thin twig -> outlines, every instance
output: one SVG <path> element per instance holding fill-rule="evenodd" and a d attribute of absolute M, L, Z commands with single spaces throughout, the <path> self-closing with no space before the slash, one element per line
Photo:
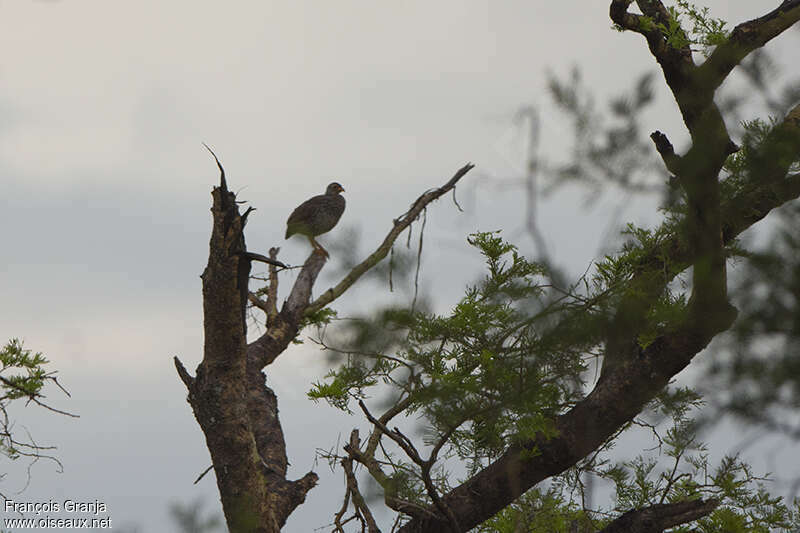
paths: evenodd
<path fill-rule="evenodd" d="M 52 407 L 38 399 L 42 396 L 35 393 L 32 393 L 14 382 L 0 375 L 0 382 L 1 382 L 8 387 L 14 389 L 23 394 L 27 397 L 27 401 L 28 403 L 32 402 L 37 405 L 53 412 L 74 418 L 80 418 L 80 416 Z"/>
<path fill-rule="evenodd" d="M 203 141 L 203 146 L 209 151 L 214 158 L 220 172 L 220 187 L 223 191 L 227 191 L 227 186 L 224 169 L 214 151 Z"/>
<path fill-rule="evenodd" d="M 422 214 L 422 225 L 419 232 L 419 242 L 418 247 L 417 260 L 414 283 L 414 295 L 411 308 L 412 312 L 414 311 L 418 295 L 419 281 L 419 277 L 423 244 L 424 229 L 425 229 L 427 218 L 427 209 L 423 209 Z"/>
<path fill-rule="evenodd" d="M 267 319 L 266 321 L 268 326 L 273 323 L 278 313 L 277 307 L 278 289 L 278 271 L 275 265 L 270 265 L 269 270 L 269 283 L 267 293 Z M 279 247 L 271 247 L 269 251 L 269 257 L 272 259 L 276 259 L 280 249 Z"/>
<path fill-rule="evenodd" d="M 380 531 L 372 514 L 359 490 L 357 480 L 353 468 L 353 460 L 352 456 L 348 456 L 341 461 L 346 477 L 347 489 L 352 501 L 357 515 L 362 522 L 366 524 L 369 533 L 379 533 Z M 351 433 L 349 445 L 350 449 L 359 449 L 359 434 L 356 428 Z"/>
<path fill-rule="evenodd" d="M 430 473 L 436 458 L 432 457 L 427 460 L 422 459 L 413 443 L 397 427 L 393 430 L 389 430 L 386 425 L 372 415 L 367 408 L 363 400 L 359 400 L 359 405 L 367 418 L 374 425 L 384 434 L 393 440 L 399 445 L 412 461 L 420 467 L 421 471 L 421 476 L 427 492 L 436 507 L 439 511 L 448 521 L 453 533 L 460 533 L 460 528 L 458 522 L 453 512 L 440 498 L 431 478 Z"/>
<path fill-rule="evenodd" d="M 201 473 L 193 483 L 193 484 L 197 484 L 206 474 L 214 468 L 213 464 Z"/>
<path fill-rule="evenodd" d="M 269 258 L 261 254 L 256 253 L 247 251 L 249 252 L 239 252 L 239 254 L 244 256 L 248 259 L 252 261 L 256 261 L 268 264 L 271 267 L 278 267 L 282 269 L 287 269 L 291 267 L 275 259 Z"/>
<path fill-rule="evenodd" d="M 456 196 L 456 189 L 455 185 L 452 189 L 452 198 L 455 205 L 460 212 L 464 212 L 464 211 L 458 202 Z"/>
<path fill-rule="evenodd" d="M 394 245 L 390 250 L 389 268 L 388 277 L 389 288 L 390 292 L 393 292 L 393 277 L 394 255 Z"/>

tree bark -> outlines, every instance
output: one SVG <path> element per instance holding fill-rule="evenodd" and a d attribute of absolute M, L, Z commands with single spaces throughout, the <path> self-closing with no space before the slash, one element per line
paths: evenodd
<path fill-rule="evenodd" d="M 469 164 L 460 169 L 447 183 L 420 196 L 408 211 L 395 220 L 392 228 L 380 247 L 346 276 L 344 280 L 314 302 L 310 301 L 312 288 L 326 260 L 324 254 L 316 250 L 306 260 L 281 310 L 277 311 L 277 268 L 283 264 L 276 260 L 277 249 L 270 250 L 270 258 L 247 252 L 243 232 L 250 210 L 240 213 L 234 192 L 228 191 L 224 169 L 212 151 L 220 172 L 220 185 L 212 190 L 212 214 L 213 222 L 208 263 L 202 275 L 205 338 L 203 359 L 193 378 L 176 356 L 174 361 L 178 374 L 188 390 L 188 401 L 204 434 L 211 457 L 227 524 L 231 533 L 277 533 L 297 506 L 304 502 L 306 495 L 317 483 L 319 477 L 312 471 L 297 480 L 287 480 L 288 463 L 284 436 L 279 419 L 276 394 L 266 385 L 263 369 L 277 358 L 298 334 L 303 320 L 309 313 L 319 310 L 342 294 L 364 273 L 385 257 L 399 234 L 409 226 L 430 203 L 455 188 L 456 184 L 474 165 Z M 270 266 L 270 282 L 267 301 L 260 301 L 248 288 L 251 260 L 266 261 Z M 246 306 L 249 300 L 266 313 L 267 331 L 254 341 L 247 344 Z"/>
<path fill-rule="evenodd" d="M 710 514 L 719 504 L 718 500 L 711 499 L 709 500 L 694 500 L 672 503 L 654 505 L 629 511 L 613 521 L 597 533 L 661 533 L 666 529 L 693 521 Z"/>
<path fill-rule="evenodd" d="M 660 0 L 637 0 L 642 15 L 627 12 L 632 0 L 611 0 L 610 18 L 622 28 L 643 34 L 671 89 L 694 142 L 685 155 L 677 156 L 665 136 L 658 132 L 652 137 L 669 170 L 675 172 L 686 193 L 688 212 L 684 231 L 640 259 L 627 292 L 608 328 L 601 376 L 593 391 L 582 402 L 555 419 L 556 437 L 538 437 L 520 445 L 511 446 L 500 458 L 441 498 L 445 506 L 458 517 L 460 530 L 465 532 L 492 517 L 538 483 L 569 468 L 598 447 L 634 417 L 719 333 L 731 327 L 737 311 L 728 304 L 724 246 L 775 208 L 800 196 L 800 174 L 789 172 L 800 151 L 800 105 L 793 108 L 762 145 L 767 156 L 762 170 L 732 198 L 721 198 L 718 176 L 726 159 L 735 148 L 713 98 L 716 90 L 738 61 L 800 20 L 800 0 L 787 0 L 768 15 L 736 26 L 729 44 L 720 46 L 704 65 L 695 66 L 689 47 L 671 48 L 655 25 L 642 22 L 644 16 L 661 23 L 667 12 Z M 647 312 L 676 274 L 694 266 L 692 292 L 685 320 L 641 350 L 637 340 Z M 404 533 L 437 533 L 450 527 L 447 519 L 439 514 L 414 517 L 398 530 Z M 630 522 L 631 531 L 655 531 L 651 518 L 662 509 L 648 508 L 648 512 L 630 513 L 616 527 Z"/>
<path fill-rule="evenodd" d="M 304 501 L 306 493 L 316 484 L 317 476 L 313 472 L 296 481 L 286 480 L 287 461 L 282 430 L 277 415 L 277 400 L 272 390 L 267 386 L 261 369 L 248 364 L 246 314 L 250 261 L 247 256 L 243 231 L 249 211 L 240 214 L 234 193 L 227 190 L 224 172 L 220 164 L 221 184 L 213 190 L 213 225 L 208 263 L 202 275 L 205 337 L 203 360 L 197 368 L 196 377 L 192 378 L 176 358 L 176 367 L 189 392 L 188 399 L 205 437 L 211 456 L 227 524 L 231 532 L 275 533 L 279 531 L 294 508 Z M 289 343 L 278 337 L 273 349 L 279 349 Z M 290 340 L 297 331 L 284 327 L 282 331 Z M 325 259 L 317 258 L 313 264 L 317 274 Z"/>

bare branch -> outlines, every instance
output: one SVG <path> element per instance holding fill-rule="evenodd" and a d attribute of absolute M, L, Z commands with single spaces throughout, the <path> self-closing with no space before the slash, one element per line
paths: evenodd
<path fill-rule="evenodd" d="M 410 502 L 397 498 L 393 493 L 391 479 L 382 469 L 378 461 L 375 457 L 375 453 L 379 445 L 383 432 L 377 428 L 370 433 L 364 452 L 359 447 L 358 442 L 354 442 L 351 433 L 351 441 L 344 448 L 350 458 L 365 466 L 374 480 L 384 488 L 384 500 L 387 506 L 399 513 L 403 513 L 413 517 L 426 518 L 437 516 L 427 509 Z M 385 426 L 395 416 L 403 411 L 410 404 L 411 398 L 407 396 L 389 408 L 378 420 Z"/>
<path fill-rule="evenodd" d="M 348 444 L 343 447 L 352 459 L 365 466 L 373 478 L 384 490 L 384 502 L 389 508 L 412 517 L 422 519 L 436 519 L 437 515 L 427 508 L 408 501 L 397 498 L 395 492 L 391 478 L 383 472 L 378 461 L 373 455 L 380 442 L 381 430 L 374 430 L 371 435 L 366 450 L 362 452 L 359 448 Z M 374 447 L 372 445 L 374 438 Z"/>
<path fill-rule="evenodd" d="M 407 408 L 411 402 L 411 396 L 407 396 L 390 408 L 382 415 L 378 419 L 382 424 L 386 425 L 389 421 Z M 373 457 L 378 445 L 382 431 L 375 431 L 370 434 L 365 452 L 365 453 Z"/>
<path fill-rule="evenodd" d="M 215 153 L 213 151 L 204 141 L 203 146 L 209 151 L 214 158 L 220 172 L 220 187 L 223 192 L 227 192 L 227 186 L 224 169 Z"/>
<path fill-rule="evenodd" d="M 212 464 L 197 477 L 193 484 L 197 484 L 204 476 L 214 468 Z"/>
<path fill-rule="evenodd" d="M 285 349 L 298 332 L 301 319 L 309 301 L 313 285 L 326 260 L 325 254 L 315 249 L 309 256 L 303 266 L 288 297 L 279 313 L 273 314 L 266 332 L 247 346 L 247 353 L 248 365 L 254 368 L 260 369 L 272 363 Z M 268 315 L 273 312 L 270 308 Z"/>
<path fill-rule="evenodd" d="M 647 16 L 655 22 L 665 25 L 665 26 L 669 24 L 670 16 L 667 10 L 661 1 L 662 0 L 636 0 L 637 5 L 643 14 Z"/>
<path fill-rule="evenodd" d="M 355 515 L 343 521 L 342 519 L 347 510 L 349 506 L 350 496 L 350 491 L 346 490 L 343 502 L 341 508 L 335 513 L 334 518 L 333 525 L 335 526 L 333 532 L 336 533 L 345 533 L 343 526 L 349 521 L 355 518 Z"/>
<path fill-rule="evenodd" d="M 268 326 L 273 323 L 278 313 L 277 309 L 278 287 L 278 283 L 277 269 L 274 264 L 269 266 L 269 284 L 267 292 L 267 318 L 266 322 Z M 276 259 L 280 249 L 279 247 L 271 247 L 269 251 L 269 257 L 272 259 Z"/>
<path fill-rule="evenodd" d="M 260 309 L 266 314 L 269 312 L 269 308 L 268 303 L 260 298 L 253 292 L 248 292 L 248 300 L 251 304 Z"/>
<path fill-rule="evenodd" d="M 367 528 L 369 533 L 381 533 L 372 514 L 359 490 L 357 480 L 353 468 L 353 461 L 352 457 L 345 457 L 341 462 L 346 477 L 347 493 L 351 498 L 357 514 L 363 522 L 366 522 Z M 349 446 L 358 449 L 359 445 L 358 429 L 354 429 L 351 433 Z"/>
<path fill-rule="evenodd" d="M 187 388 L 191 393 L 194 383 L 194 379 L 187 371 L 182 363 L 176 355 L 173 359 L 177 371 L 180 378 L 183 382 Z"/>
<path fill-rule="evenodd" d="M 612 0 L 610 6 L 609 15 L 613 22 L 623 29 L 640 33 L 643 33 L 644 26 L 641 20 L 641 15 L 636 14 L 632 14 L 627 11 L 633 0 Z"/>
<path fill-rule="evenodd" d="M 417 260 L 414 279 L 414 294 L 411 306 L 412 312 L 415 308 L 418 295 L 419 283 L 419 278 L 423 245 L 424 232 L 427 220 L 427 209 L 423 209 L 422 216 L 422 223 L 419 232 L 419 238 L 417 254 Z"/>
<path fill-rule="evenodd" d="M 685 77 L 687 70 L 691 70 L 694 66 L 691 59 L 691 52 L 687 46 L 680 49 L 676 49 L 668 45 L 664 35 L 656 24 L 660 23 L 668 27 L 668 15 L 660 0 L 636 1 L 645 16 L 627 12 L 632 0 L 612 0 L 609 11 L 610 19 L 621 28 L 638 33 L 646 38 L 650 51 L 659 62 L 664 70 L 670 87 L 676 81 Z"/>
<path fill-rule="evenodd" d="M 306 261 L 293 287 L 287 300 L 284 304 L 281 310 L 281 315 L 289 322 L 293 324 L 298 323 L 304 312 L 309 315 L 308 309 L 312 306 L 308 304 L 314 282 L 326 260 L 324 253 L 318 250 L 314 250 Z"/>
<path fill-rule="evenodd" d="M 367 408 L 363 400 L 359 400 L 359 405 L 369 421 L 379 430 L 397 443 L 409 457 L 413 462 L 422 467 L 425 461 L 423 460 L 414 446 L 407 437 L 406 437 L 397 429 L 391 430 L 382 422 L 374 417 Z"/>
<path fill-rule="evenodd" d="M 57 377 L 55 376 L 48 376 L 64 394 L 71 398 L 71 395 L 68 390 L 65 389 L 58 381 Z"/>
<path fill-rule="evenodd" d="M 251 252 L 247 251 L 249 252 L 244 252 L 240 255 L 244 255 L 248 259 L 252 261 L 256 261 L 268 264 L 272 267 L 278 267 L 282 269 L 287 269 L 291 267 L 273 258 L 269 258 L 261 254 Z"/>
<path fill-rule="evenodd" d="M 80 418 L 80 416 L 55 408 L 47 404 L 40 400 L 42 396 L 38 394 L 30 392 L 16 383 L 0 375 L 0 381 L 7 387 L 16 390 L 27 397 L 27 401 L 35 404 L 46 409 L 56 413 L 74 418 Z"/>
<path fill-rule="evenodd" d="M 394 222 L 394 226 L 378 249 L 365 260 L 351 270 L 349 274 L 335 287 L 328 290 L 312 303 L 308 304 L 314 283 L 326 260 L 324 254 L 319 251 L 312 252 L 303 266 L 281 311 L 270 324 L 270 328 L 260 337 L 248 345 L 248 364 L 261 368 L 272 363 L 297 334 L 302 316 L 308 316 L 321 309 L 342 294 L 365 273 L 373 267 L 387 255 L 397 237 L 417 218 L 426 206 L 451 190 L 462 177 L 475 166 L 471 164 L 467 164 L 456 172 L 454 176 L 441 187 L 426 192 L 417 199 L 409 210 Z"/>
<path fill-rule="evenodd" d="M 602 529 L 599 533 L 660 533 L 669 528 L 696 520 L 710 514 L 720 504 L 719 500 L 711 499 L 709 500 L 695 500 L 664 504 L 657 504 L 627 512 Z"/>
<path fill-rule="evenodd" d="M 740 24 L 735 27 L 727 41 L 717 47 L 705 62 L 701 65 L 699 74 L 706 80 L 712 90 L 720 86 L 734 68 L 748 55 L 785 31 L 800 19 L 800 0 L 787 0 L 775 9 L 761 17 Z"/>
<path fill-rule="evenodd" d="M 654 143 L 658 152 L 661 156 L 668 171 L 677 176 L 680 177 L 679 165 L 681 160 L 680 157 L 675 154 L 673 146 L 665 134 L 657 130 L 653 132 L 650 136 Z"/>
<path fill-rule="evenodd" d="M 387 426 L 371 414 L 362 400 L 360 400 L 359 405 L 370 422 L 379 430 L 397 443 L 414 463 L 416 463 L 421 469 L 421 476 L 427 492 L 432 501 L 441 514 L 446 517 L 451 530 L 455 533 L 459 533 L 461 530 L 455 515 L 452 510 L 441 499 L 434 485 L 430 475 L 432 467 L 435 461 L 435 455 L 433 455 L 427 460 L 422 459 L 413 443 L 397 428 L 393 430 L 389 430 Z M 435 450 L 438 454 L 439 446 Z"/>
<path fill-rule="evenodd" d="M 365 273 L 385 258 L 397 238 L 421 213 L 426 206 L 454 188 L 457 182 L 473 168 L 473 164 L 469 163 L 456 172 L 454 176 L 446 183 L 440 187 L 426 192 L 417 199 L 409 210 L 394 221 L 394 225 L 378 248 L 368 257 L 349 272 L 346 277 L 334 287 L 329 289 L 308 306 L 305 311 L 306 315 L 313 313 L 326 306 L 340 296 Z"/>

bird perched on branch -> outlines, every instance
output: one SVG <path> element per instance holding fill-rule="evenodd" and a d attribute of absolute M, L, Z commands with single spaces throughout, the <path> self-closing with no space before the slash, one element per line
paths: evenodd
<path fill-rule="evenodd" d="M 292 212 L 287 221 L 286 239 L 295 234 L 306 235 L 315 251 L 319 251 L 328 257 L 328 252 L 313 238 L 331 230 L 338 222 L 344 211 L 346 203 L 344 197 L 339 193 L 344 192 L 344 188 L 337 182 L 332 182 L 327 186 L 325 194 L 312 197 L 301 204 Z"/>

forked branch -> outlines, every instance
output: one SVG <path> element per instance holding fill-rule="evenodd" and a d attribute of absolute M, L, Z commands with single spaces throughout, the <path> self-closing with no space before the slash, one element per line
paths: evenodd
<path fill-rule="evenodd" d="M 297 335 L 302 317 L 310 315 L 324 307 L 340 296 L 364 274 L 380 262 L 389 252 L 398 236 L 420 215 L 427 205 L 455 188 L 457 182 L 473 168 L 474 164 L 468 163 L 456 172 L 450 180 L 440 187 L 428 191 L 418 197 L 409 210 L 394 221 L 394 225 L 376 251 L 350 271 L 339 284 L 325 292 L 313 302 L 309 303 L 311 292 L 316 279 L 326 260 L 324 255 L 316 251 L 311 253 L 302 267 L 286 301 L 277 315 L 270 322 L 270 327 L 262 336 L 248 345 L 248 360 L 251 367 L 260 369 L 272 363 Z"/>

